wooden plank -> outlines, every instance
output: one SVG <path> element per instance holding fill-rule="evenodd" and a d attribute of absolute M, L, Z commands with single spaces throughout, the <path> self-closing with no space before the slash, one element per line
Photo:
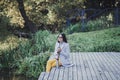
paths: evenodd
<path fill-rule="evenodd" d="M 110 75 L 111 74 L 107 74 L 109 73 L 105 71 L 105 67 L 102 61 L 99 60 L 99 55 L 102 53 L 93 53 L 94 57 L 96 61 L 96 64 L 98 68 L 98 70 L 103 80 L 107 80 L 108 78 L 106 77 Z M 98 55 L 97 56 L 97 54 L 98 54 Z"/>
<path fill-rule="evenodd" d="M 73 80 L 73 73 L 72 70 L 73 72 L 73 67 L 69 67 L 69 69 L 68 80 Z"/>
<path fill-rule="evenodd" d="M 74 63 L 73 70 L 73 80 L 77 80 L 77 74 L 78 76 L 77 69 L 76 64 L 77 66 L 76 61 L 76 56 L 75 58 L 76 53 L 71 54 L 73 55 L 73 65 Z"/>
<path fill-rule="evenodd" d="M 55 73 L 53 79 L 54 80 L 58 80 L 59 74 L 59 68 L 55 67 L 56 68 Z"/>
<path fill-rule="evenodd" d="M 101 59 L 103 59 L 105 63 L 103 64 L 103 67 L 102 67 L 106 77 L 107 77 L 108 80 L 113 80 L 110 73 L 107 71 L 107 64 L 106 61 L 103 56 L 100 56 L 102 53 L 94 53 L 95 59 L 98 59 L 100 61 Z M 98 54 L 99 54 L 99 55 Z M 98 56 L 97 55 L 98 55 Z M 102 63 L 103 63 L 103 62 Z"/>
<path fill-rule="evenodd" d="M 120 74 L 120 66 L 119 68 L 120 64 L 120 55 L 119 57 L 120 53 L 119 54 L 117 53 L 112 53 L 112 58 L 111 58 L 116 65 L 117 72 Z M 113 54 L 114 54 L 114 55 L 113 56 Z M 116 59 L 117 58 L 119 59 Z"/>
<path fill-rule="evenodd" d="M 114 80 L 116 80 L 116 76 L 115 78 L 116 74 L 114 73 L 115 71 L 114 65 L 109 56 L 110 55 L 112 54 L 110 53 L 102 53 L 102 56 L 104 56 L 106 60 L 108 66 L 106 67 L 109 67 L 107 71 L 111 74 L 111 78 Z M 106 55 L 107 54 L 109 55 Z"/>
<path fill-rule="evenodd" d="M 76 59 L 77 64 L 77 68 L 78 76 L 78 80 L 82 80 L 82 75 L 81 64 L 79 54 L 81 53 L 76 53 L 76 57 L 77 61 Z"/>
<path fill-rule="evenodd" d="M 112 76 L 111 78 L 112 74 L 110 72 L 109 74 L 108 67 L 109 67 L 106 63 L 106 61 L 102 58 L 106 58 L 99 55 L 103 55 L 100 51 L 97 55 L 96 53 L 95 59 L 99 60 L 97 61 L 100 62 L 100 66 L 103 71 L 104 72 L 106 77 L 108 78 L 106 79 L 112 80 Z M 95 54 L 95 53 L 94 52 L 94 54 Z"/>
<path fill-rule="evenodd" d="M 86 70 L 83 58 L 84 58 L 84 53 L 81 53 L 80 56 L 81 63 L 82 75 L 82 79 L 84 80 L 88 80 Z"/>
<path fill-rule="evenodd" d="M 93 52 L 88 56 L 94 60 L 92 61 L 91 62 L 91 63 L 93 66 L 97 79 L 98 80 L 102 80 L 102 75 L 101 77 L 100 68 L 98 64 L 97 66 L 97 62 L 94 55 L 93 56 L 94 53 Z"/>
<path fill-rule="evenodd" d="M 68 80 L 73 80 L 73 74 L 72 70 L 73 72 L 73 67 L 69 67 L 69 70 L 68 73 L 69 71 Z M 72 59 L 73 54 L 72 56 L 73 52 L 70 56 L 70 60 L 72 64 L 73 62 L 73 57 Z M 63 80 L 62 78 L 61 80 Z"/>
<path fill-rule="evenodd" d="M 119 68 L 120 64 L 120 55 L 119 57 L 120 54 L 112 53 L 110 54 L 112 55 L 108 55 L 112 60 L 112 61 L 115 65 L 117 68 L 116 69 L 120 70 L 120 66 Z"/>
<path fill-rule="evenodd" d="M 99 65 L 96 59 L 94 59 L 93 52 L 89 55 L 89 59 L 90 57 L 92 59 L 91 63 L 93 66 L 95 73 L 95 74 L 97 78 L 97 80 L 102 80 L 102 79 L 106 80 L 105 77 L 101 76 L 104 74 Z"/>
<path fill-rule="evenodd" d="M 118 63 L 117 61 L 116 63 L 116 57 L 115 57 L 111 55 L 113 53 L 109 54 L 111 53 L 107 53 L 103 55 L 107 57 L 108 58 L 106 58 L 108 62 L 111 66 L 110 66 L 111 68 L 112 66 L 113 72 L 118 72 L 120 69 L 119 65 L 120 66 Z"/>
<path fill-rule="evenodd" d="M 97 80 L 97 77 L 93 66 L 91 62 L 94 60 L 90 57 L 88 56 L 92 54 L 93 53 L 88 53 L 86 56 L 89 67 L 91 73 L 92 79 L 93 80 Z"/>
<path fill-rule="evenodd" d="M 64 67 L 60 67 L 59 75 L 58 80 L 65 80 L 63 79 L 64 71 Z"/>
<path fill-rule="evenodd" d="M 88 67 L 87 68 L 87 72 L 88 80 L 97 80 L 95 74 L 94 70 L 93 70 L 92 66 L 89 61 L 92 61 L 90 57 L 87 56 L 92 53 L 85 53 L 84 57 L 86 61 Z"/>
<path fill-rule="evenodd" d="M 113 80 L 117 79 L 117 75 L 118 73 L 117 72 L 118 72 L 117 67 L 119 68 L 118 65 L 116 65 L 115 60 L 116 60 L 116 58 L 113 58 L 113 56 L 111 55 L 112 53 L 107 53 L 103 55 L 107 57 L 106 59 L 109 65 L 110 64 L 109 66 L 112 69 L 108 71 L 110 72 L 112 75 L 111 77 L 113 78 Z M 120 70 L 120 69 L 119 70 Z"/>
<path fill-rule="evenodd" d="M 105 60 L 103 58 L 107 59 L 106 58 L 105 56 L 99 56 L 104 54 L 100 53 L 98 54 L 100 55 L 96 56 L 97 60 L 98 58 L 100 62 L 100 57 L 103 61 L 104 60 L 104 62 L 101 62 L 102 66 L 103 64 L 102 68 L 104 72 L 106 77 L 108 78 L 106 79 L 113 80 L 115 79 L 111 77 L 114 75 L 112 74 L 108 71 L 109 64 L 106 63 L 108 62 L 105 62 Z M 97 54 L 96 53 L 96 55 L 97 55 Z M 109 67 L 109 69 L 110 69 L 110 68 Z"/>
<path fill-rule="evenodd" d="M 112 54 L 111 52 L 111 57 L 113 57 L 113 58 L 117 64 L 120 66 L 120 62 L 119 64 L 120 60 L 120 53 L 117 53 L 113 52 Z M 115 58 L 116 59 L 114 59 L 114 58 Z"/>
<path fill-rule="evenodd" d="M 104 53 L 103 56 L 105 56 L 107 61 L 109 65 L 109 69 L 110 67 L 109 72 L 110 73 L 112 78 L 114 79 L 112 80 L 115 80 L 119 78 L 120 80 L 120 77 L 118 71 L 120 70 L 120 68 L 117 66 L 119 65 L 116 65 L 115 59 L 117 59 L 110 55 L 113 53 Z M 118 70 L 117 68 L 118 68 L 119 68 Z"/>
<path fill-rule="evenodd" d="M 53 68 L 52 69 L 49 76 L 48 80 L 53 80 L 54 74 L 55 74 L 55 70 L 56 68 L 55 67 Z"/>
<path fill-rule="evenodd" d="M 85 61 L 86 64 L 85 65 L 87 74 L 88 80 L 93 80 L 92 77 L 90 67 L 88 63 L 88 61 L 91 59 L 86 56 L 91 53 L 84 53 L 84 58 L 86 62 Z"/>
<path fill-rule="evenodd" d="M 48 80 L 49 74 L 51 73 L 46 72 L 43 80 Z"/>
<path fill-rule="evenodd" d="M 119 65 L 120 67 L 118 60 L 118 59 L 111 55 L 113 54 L 112 52 L 110 56 L 109 54 L 108 57 L 110 61 L 108 62 L 112 61 L 114 71 L 113 72 L 114 76 L 118 79 L 120 79 L 120 69 Z M 119 55 L 114 55 L 117 56 Z M 120 59 L 120 58 L 119 57 L 119 59 Z"/>
<path fill-rule="evenodd" d="M 114 73 L 116 76 L 117 80 L 120 80 L 120 66 L 119 68 L 120 64 L 120 53 L 116 52 L 112 52 L 113 56 L 112 60 L 113 59 L 116 59 L 113 61 L 117 64 L 118 64 L 116 68 L 118 70 Z M 117 58 L 117 59 L 114 58 L 118 57 Z"/>
<path fill-rule="evenodd" d="M 38 80 L 44 80 L 45 72 L 41 72 L 40 76 L 39 76 Z"/>
<path fill-rule="evenodd" d="M 68 68 L 65 68 L 64 71 L 63 80 L 68 80 L 68 78 L 69 72 L 67 71 L 69 71 Z"/>

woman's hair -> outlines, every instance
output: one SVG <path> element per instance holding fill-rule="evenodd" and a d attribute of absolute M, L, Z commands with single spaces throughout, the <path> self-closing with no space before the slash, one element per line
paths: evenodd
<path fill-rule="evenodd" d="M 63 33 L 62 33 L 58 35 L 59 38 L 59 35 L 62 35 L 63 41 L 67 43 L 67 39 L 65 34 Z"/>

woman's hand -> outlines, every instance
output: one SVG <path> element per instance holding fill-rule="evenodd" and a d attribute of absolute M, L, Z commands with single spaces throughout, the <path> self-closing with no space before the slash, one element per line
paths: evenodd
<path fill-rule="evenodd" d="M 57 53 L 59 54 L 61 52 L 61 48 L 58 48 Z"/>

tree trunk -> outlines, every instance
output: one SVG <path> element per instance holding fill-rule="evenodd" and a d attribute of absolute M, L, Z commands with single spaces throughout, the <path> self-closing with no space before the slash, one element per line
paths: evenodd
<path fill-rule="evenodd" d="M 30 20 L 29 20 L 28 16 L 27 16 L 25 11 L 24 6 L 23 0 L 17 0 L 20 13 L 21 13 L 21 15 L 23 18 L 25 22 L 24 27 L 25 25 L 25 28 L 29 30 L 31 33 L 35 33 L 37 30 L 37 28 L 34 23 Z"/>

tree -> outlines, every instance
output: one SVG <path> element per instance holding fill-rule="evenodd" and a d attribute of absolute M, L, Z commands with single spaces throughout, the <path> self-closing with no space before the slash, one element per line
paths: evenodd
<path fill-rule="evenodd" d="M 86 0 L 84 3 L 87 9 L 88 8 L 93 8 L 98 9 L 111 8 L 120 7 L 120 5 L 119 7 L 120 1 L 118 0 Z"/>
<path fill-rule="evenodd" d="M 21 15 L 23 18 L 25 22 L 25 24 L 24 25 L 27 30 L 28 28 L 31 33 L 35 33 L 37 30 L 37 28 L 34 23 L 30 20 L 26 14 L 26 12 L 24 8 L 24 4 L 23 0 L 17 0 L 20 13 L 21 13 Z"/>

